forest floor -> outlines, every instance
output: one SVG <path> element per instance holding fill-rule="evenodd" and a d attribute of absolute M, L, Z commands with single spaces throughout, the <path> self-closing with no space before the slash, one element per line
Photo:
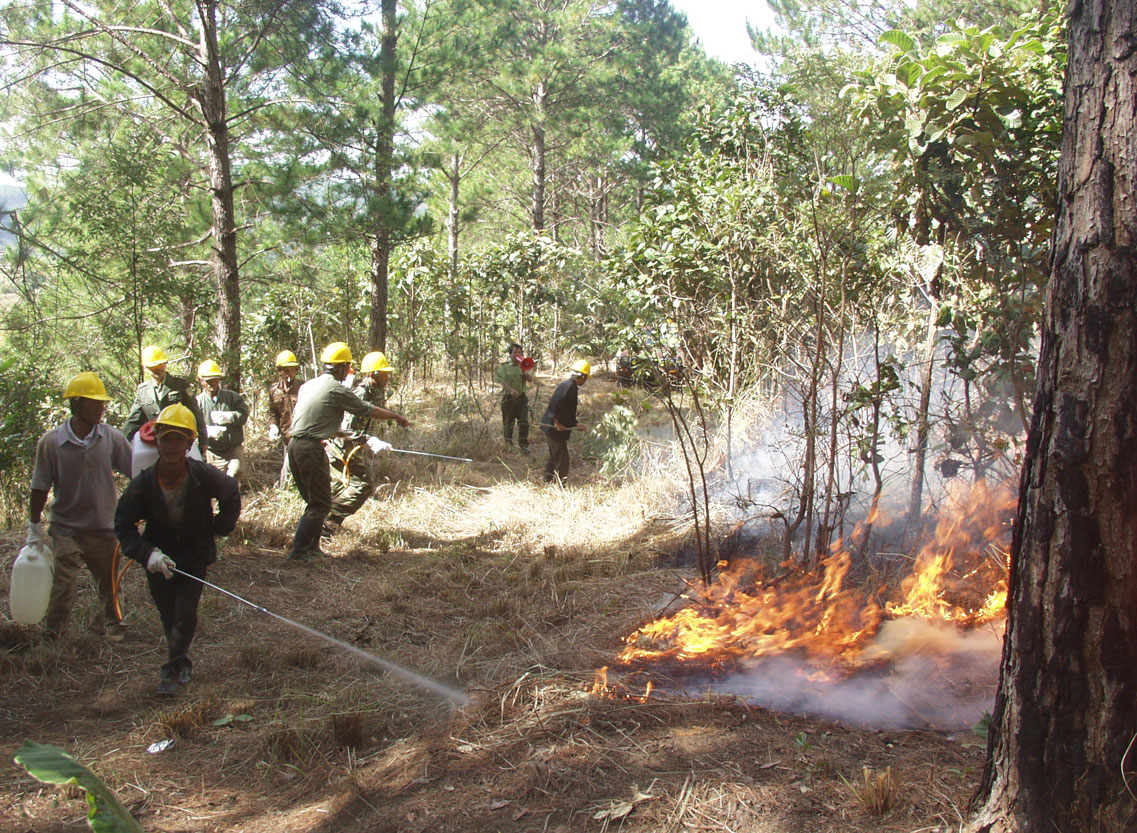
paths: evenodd
<path fill-rule="evenodd" d="M 502 446 L 492 412 L 471 430 L 425 421 L 416 426 L 395 445 L 476 457 L 471 465 L 392 456 L 376 498 L 346 524 L 320 561 L 296 564 L 284 559 L 301 503 L 293 491 L 271 486 L 278 458 L 251 441 L 253 472 L 245 486 L 243 517 L 208 579 L 273 612 L 448 686 L 469 700 L 458 706 L 361 657 L 207 588 L 194 650 L 194 681 L 173 699 L 154 693 L 164 652 L 160 627 L 137 564 L 124 576 L 123 605 L 129 627 L 125 641 L 110 645 L 87 625 L 96 609 L 92 587 L 81 587 L 68 637 L 47 643 L 40 628 L 0 623 L 0 832 L 49 833 L 87 829 L 82 791 L 38 783 L 11 759 L 25 740 L 57 744 L 104 778 L 147 831 L 303 832 L 388 831 L 712 831 L 799 833 L 957 830 L 982 768 L 985 746 L 971 731 L 879 731 L 758 708 L 732 696 L 654 693 L 645 700 L 613 679 L 606 693 L 594 689 L 596 669 L 612 665 L 626 637 L 676 599 L 694 578 L 687 526 L 661 477 L 614 484 L 578 457 L 567 489 L 541 483 L 545 443 L 538 433 L 531 458 Z M 602 377 L 584 391 L 582 408 L 593 420 L 621 395 Z M 23 537 L 0 533 L 0 604 L 6 612 L 10 566 Z"/>

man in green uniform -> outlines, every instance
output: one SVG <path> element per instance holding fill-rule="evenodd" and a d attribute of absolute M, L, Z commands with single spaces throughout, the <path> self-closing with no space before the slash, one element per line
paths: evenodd
<path fill-rule="evenodd" d="M 200 365 L 198 374 L 204 391 L 196 399 L 207 426 L 208 452 L 204 460 L 240 482 L 242 478 L 244 427 L 249 415 L 249 409 L 243 398 L 235 391 L 221 388 L 221 369 L 215 360 L 207 360 Z"/>
<path fill-rule="evenodd" d="M 513 342 L 508 349 L 508 360 L 499 366 L 495 375 L 496 380 L 502 385 L 501 408 L 503 427 L 503 434 L 506 444 L 512 446 L 514 423 L 517 423 L 519 449 L 524 454 L 529 454 L 529 438 L 528 401 L 525 391 L 525 382 L 536 382 L 533 373 L 522 370 L 523 352 L 521 346 Z"/>
<path fill-rule="evenodd" d="M 322 554 L 318 545 L 324 521 L 332 507 L 332 492 L 329 462 L 325 452 L 324 442 L 338 435 L 345 412 L 365 417 L 394 420 L 403 427 L 409 426 L 409 421 L 403 416 L 387 409 L 366 403 L 342 384 L 350 369 L 353 360 L 350 348 L 344 342 L 334 342 L 326 347 L 321 356 L 325 372 L 301 386 L 293 418 L 292 435 L 287 451 L 290 470 L 307 507 L 296 528 L 293 543 L 288 558 L 296 560 L 306 560 Z"/>
<path fill-rule="evenodd" d="M 345 519 L 362 508 L 374 490 L 373 471 L 374 454 L 390 449 L 390 445 L 374 436 L 373 419 L 371 415 L 352 414 L 338 436 L 327 441 L 325 448 L 331 466 L 338 474 L 332 481 L 332 507 L 321 531 L 325 538 L 335 534 Z M 356 396 L 369 405 L 385 407 L 386 391 L 393 369 L 383 352 L 372 352 L 365 355 L 351 389 Z"/>
<path fill-rule="evenodd" d="M 208 443 L 205 421 L 196 400 L 190 392 L 188 382 L 167 372 L 168 357 L 161 347 L 149 346 L 142 351 L 141 361 L 151 377 L 139 384 L 131 411 L 123 426 L 123 432 L 128 440 L 132 440 L 144 423 L 156 419 L 162 410 L 172 404 L 183 404 L 194 415 L 197 427 L 197 440 L 200 453 L 205 459 Z"/>

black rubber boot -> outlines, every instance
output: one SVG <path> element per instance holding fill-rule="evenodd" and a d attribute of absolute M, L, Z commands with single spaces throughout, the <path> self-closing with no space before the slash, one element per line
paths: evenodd
<path fill-rule="evenodd" d="M 319 554 L 318 543 L 323 523 L 322 519 L 305 516 L 300 519 L 297 525 L 291 550 L 287 558 L 294 560 L 309 560 L 314 554 Z"/>

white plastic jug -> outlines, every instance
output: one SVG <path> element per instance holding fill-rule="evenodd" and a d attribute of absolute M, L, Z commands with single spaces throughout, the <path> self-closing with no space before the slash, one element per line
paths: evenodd
<path fill-rule="evenodd" d="M 27 544 L 19 552 L 12 568 L 9 601 L 12 620 L 22 624 L 33 625 L 42 620 L 47 611 L 51 593 L 54 568 L 53 556 L 45 544 Z"/>

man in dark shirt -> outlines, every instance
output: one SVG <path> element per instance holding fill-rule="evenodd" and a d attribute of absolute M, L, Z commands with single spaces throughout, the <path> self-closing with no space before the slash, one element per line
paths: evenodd
<path fill-rule="evenodd" d="M 406 417 L 384 408 L 371 405 L 355 395 L 342 383 L 350 370 L 353 359 L 349 346 L 341 341 L 326 346 L 321 356 L 325 371 L 320 376 L 305 383 L 300 389 L 292 426 L 292 437 L 287 451 L 290 470 L 307 508 L 297 525 L 288 559 L 307 560 L 322 554 L 318 546 L 323 524 L 332 507 L 330 468 L 323 443 L 339 434 L 345 411 L 358 416 L 369 416 L 375 419 L 393 419 L 405 428 L 410 424 Z"/>
<path fill-rule="evenodd" d="M 291 438 L 291 429 L 294 411 L 301 383 L 298 377 L 300 365 L 296 355 L 290 350 L 284 350 L 277 354 L 275 363 L 279 378 L 269 388 L 269 417 L 268 438 L 273 442 L 280 440 L 285 451 Z M 283 458 L 278 484 L 285 487 L 290 476 L 286 452 Z"/>
<path fill-rule="evenodd" d="M 217 469 L 186 456 L 196 432 L 196 422 L 187 407 L 177 404 L 162 409 L 155 426 L 159 461 L 131 480 L 118 503 L 114 520 L 114 530 L 124 554 L 146 567 L 149 590 L 158 610 L 167 643 L 167 660 L 162 666 L 157 690 L 161 694 L 173 694 L 192 681 L 192 663 L 188 655 L 198 624 L 198 606 L 207 569 L 217 558 L 215 538 L 231 534 L 241 511 L 238 482 Z M 219 505 L 216 516 L 213 511 L 213 500 Z"/>
<path fill-rule="evenodd" d="M 579 360 L 572 365 L 569 377 L 559 384 L 550 399 L 541 423 L 541 429 L 546 435 L 549 448 L 549 458 L 545 467 L 544 480 L 552 483 L 555 477 L 562 485 L 569 475 L 570 461 L 567 444 L 572 430 L 584 430 L 577 422 L 578 390 L 590 377 L 590 364 L 585 360 Z"/>

